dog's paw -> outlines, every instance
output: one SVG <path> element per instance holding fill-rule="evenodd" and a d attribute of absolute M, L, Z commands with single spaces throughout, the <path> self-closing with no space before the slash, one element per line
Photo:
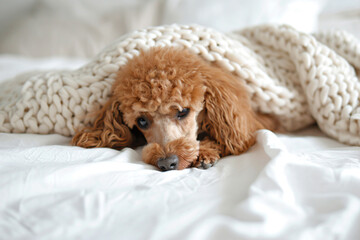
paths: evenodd
<path fill-rule="evenodd" d="M 198 166 L 196 167 L 202 169 L 207 169 L 213 166 L 217 163 L 217 159 L 216 161 L 207 163 L 204 161 L 200 161 Z"/>
<path fill-rule="evenodd" d="M 208 146 L 211 145 L 208 143 L 206 144 L 202 144 L 200 145 L 199 154 L 198 158 L 196 162 L 195 167 L 205 169 L 207 169 L 215 165 L 219 159 L 220 157 L 220 152 L 218 148 L 219 147 L 212 147 Z"/>

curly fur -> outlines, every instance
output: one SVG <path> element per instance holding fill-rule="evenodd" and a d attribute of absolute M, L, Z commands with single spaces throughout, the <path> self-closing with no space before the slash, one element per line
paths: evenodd
<path fill-rule="evenodd" d="M 185 50 L 171 47 L 161 48 L 157 47 L 149 50 L 140 52 L 139 56 L 132 58 L 119 72 L 112 89 L 112 95 L 110 99 L 98 113 L 94 124 L 77 132 L 72 141 L 73 145 L 85 147 L 107 147 L 119 149 L 126 147 L 134 147 L 143 144 L 142 134 L 148 143 L 144 148 L 142 154 L 144 162 L 155 165 L 159 158 L 175 154 L 179 159 L 179 169 L 194 166 L 213 164 L 220 158 L 229 155 L 242 153 L 249 149 L 255 142 L 254 134 L 257 130 L 265 128 L 273 130 L 276 126 L 276 122 L 269 116 L 256 113 L 251 109 L 249 99 L 244 87 L 235 76 Z M 149 129 L 142 129 L 137 126 L 136 119 L 140 116 L 145 116 L 150 125 Z M 176 113 L 188 107 L 191 113 L 183 119 L 176 119 Z M 196 140 L 200 134 L 206 136 L 200 140 Z"/>

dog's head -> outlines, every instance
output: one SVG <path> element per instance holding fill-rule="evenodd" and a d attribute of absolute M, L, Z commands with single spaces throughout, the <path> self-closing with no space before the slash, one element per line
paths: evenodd
<path fill-rule="evenodd" d="M 193 55 L 184 50 L 169 48 L 154 48 L 146 52 L 143 52 L 137 57 L 131 60 L 119 74 L 113 89 L 113 98 L 119 102 L 119 109 L 123 114 L 123 120 L 126 125 L 131 128 L 136 128 L 141 131 L 148 144 L 143 150 L 143 160 L 164 170 L 180 168 L 184 168 L 197 158 L 199 146 L 197 139 L 198 129 L 198 121 L 199 114 L 203 109 L 205 88 L 204 83 L 204 78 L 199 70 L 199 59 Z M 167 163 L 171 165 L 166 166 Z"/>
<path fill-rule="evenodd" d="M 137 56 L 130 60 L 119 72 L 112 89 L 112 97 L 97 114 L 97 118 L 93 126 L 87 127 L 77 133 L 73 139 L 73 144 L 85 147 L 111 147 L 119 150 L 124 147 L 141 145 L 141 134 L 146 140 L 147 144 L 143 150 L 143 160 L 147 163 L 164 168 L 164 166 L 159 166 L 159 162 L 170 162 L 169 168 L 179 169 L 186 168 L 198 157 L 199 144 L 197 140 L 199 113 L 203 110 L 205 89 L 204 80 L 199 68 L 203 63 L 200 59 L 187 51 L 173 48 L 153 48 L 148 51 L 143 51 Z"/>
<path fill-rule="evenodd" d="M 199 143 L 197 139 L 200 132 L 205 132 L 221 146 L 224 155 L 237 154 L 244 151 L 254 143 L 253 133 L 259 128 L 259 123 L 255 118 L 255 114 L 251 109 L 247 95 L 243 87 L 234 76 L 206 62 L 196 55 L 182 49 L 168 47 L 166 48 L 153 48 L 147 51 L 143 51 L 132 59 L 120 70 L 113 86 L 111 98 L 99 112 L 93 126 L 86 127 L 77 133 L 73 139 L 73 144 L 84 147 L 108 147 L 119 149 L 126 147 L 141 145 L 142 135 L 146 140 L 146 145 L 143 150 L 143 160 L 147 163 L 157 166 L 162 170 L 183 169 L 190 166 L 197 160 L 199 153 Z"/>

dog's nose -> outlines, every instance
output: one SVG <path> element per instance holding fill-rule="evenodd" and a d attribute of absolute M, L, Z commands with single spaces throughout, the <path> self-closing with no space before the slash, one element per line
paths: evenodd
<path fill-rule="evenodd" d="M 164 158 L 159 158 L 157 164 L 157 165 L 160 169 L 162 171 L 176 170 L 178 167 L 178 163 L 179 161 L 178 156 L 174 155 L 171 155 L 171 156 Z"/>

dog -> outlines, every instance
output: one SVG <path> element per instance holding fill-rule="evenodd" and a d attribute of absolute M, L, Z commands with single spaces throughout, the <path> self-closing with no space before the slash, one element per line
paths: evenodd
<path fill-rule="evenodd" d="M 255 142 L 255 132 L 260 129 L 276 130 L 277 121 L 269 115 L 257 113 L 252 110 L 248 94 L 238 77 L 205 60 L 187 50 L 174 47 L 154 47 L 144 51 L 140 51 L 139 55 L 132 58 L 119 71 L 113 85 L 110 98 L 107 102 L 96 114 L 96 118 L 93 124 L 77 131 L 72 140 L 73 145 L 87 148 L 100 147 L 107 147 L 117 149 L 145 145 L 142 151 L 142 158 L 144 162 L 155 166 L 164 171 L 197 167 L 208 168 L 214 165 L 220 158 L 230 155 L 236 155 L 246 152 Z"/>

